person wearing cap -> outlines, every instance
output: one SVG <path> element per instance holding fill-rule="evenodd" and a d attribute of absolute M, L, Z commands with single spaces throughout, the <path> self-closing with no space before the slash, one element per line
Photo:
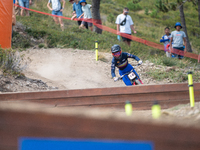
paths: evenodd
<path fill-rule="evenodd" d="M 77 0 L 73 0 L 73 15 L 71 19 L 72 20 L 76 18 L 78 18 L 83 14 L 82 8 L 82 4 L 81 6 L 80 1 Z M 80 19 L 78 19 L 77 24 L 78 22 L 78 26 L 80 26 L 82 22 Z M 88 29 L 88 24 L 86 21 L 85 24 L 84 24 L 87 29 Z M 82 16 L 81 18 L 83 18 Z"/>
<path fill-rule="evenodd" d="M 184 40 L 185 48 L 185 53 L 187 50 L 187 48 L 186 35 L 184 31 L 180 31 L 182 27 L 181 24 L 182 23 L 177 22 L 174 27 L 175 27 L 176 30 L 171 33 L 170 43 L 170 47 L 174 49 L 181 50 L 179 51 L 184 51 L 184 47 L 183 42 Z M 178 54 L 178 58 L 181 59 L 183 58 L 183 56 L 179 55 Z M 173 54 L 176 56 L 177 56 L 177 54 Z M 173 40 L 173 45 L 172 43 Z"/>
<path fill-rule="evenodd" d="M 80 28 L 85 28 L 86 24 L 87 23 L 89 27 L 89 28 L 92 32 L 93 30 L 92 15 L 90 9 L 92 6 L 93 5 L 87 4 L 88 3 L 84 0 L 81 0 L 80 3 L 82 6 L 82 11 L 83 11 L 82 15 L 81 15 L 77 18 L 79 19 L 83 18 L 81 17 L 84 16 L 84 18 L 80 26 Z"/>
<path fill-rule="evenodd" d="M 65 0 L 49 0 L 47 4 L 47 7 L 50 8 L 48 9 L 52 11 L 52 15 L 63 16 L 63 13 L 62 13 L 64 9 L 65 5 Z M 55 16 L 53 18 L 56 24 L 60 24 L 60 26 L 63 32 L 64 28 L 64 24 L 62 18 L 59 17 L 59 18 Z M 61 5 L 61 1 L 63 2 L 63 6 Z M 52 7 L 50 7 L 50 3 L 52 3 Z"/>
<path fill-rule="evenodd" d="M 134 24 L 130 15 L 128 15 L 129 9 L 125 7 L 122 14 L 118 15 L 115 23 L 117 24 L 117 34 L 120 35 L 120 33 L 125 33 L 129 35 L 131 35 L 132 31 L 135 33 L 137 33 L 134 28 L 133 24 Z M 130 46 L 130 43 L 132 40 L 128 38 L 122 36 L 123 41 L 128 45 Z"/>

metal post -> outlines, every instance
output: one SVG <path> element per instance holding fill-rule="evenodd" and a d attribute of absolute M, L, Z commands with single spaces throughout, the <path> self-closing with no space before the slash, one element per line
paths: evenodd
<path fill-rule="evenodd" d="M 98 61 L 98 41 L 96 39 L 95 43 L 95 47 L 96 57 L 96 61 Z"/>
<path fill-rule="evenodd" d="M 152 115 L 153 119 L 158 119 L 160 117 L 161 113 L 161 108 L 158 102 L 156 101 L 155 101 L 152 107 Z"/>
<path fill-rule="evenodd" d="M 132 114 L 132 105 L 128 100 L 125 105 L 125 111 L 127 116 L 131 116 Z"/>
<path fill-rule="evenodd" d="M 192 72 L 188 72 L 188 84 L 189 88 L 190 102 L 190 106 L 193 107 L 194 107 L 195 103 L 194 94 L 193 83 Z"/>

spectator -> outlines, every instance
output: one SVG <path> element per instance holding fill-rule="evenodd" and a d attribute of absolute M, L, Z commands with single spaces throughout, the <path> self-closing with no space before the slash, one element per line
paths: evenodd
<path fill-rule="evenodd" d="M 13 4 L 13 8 L 12 19 L 12 38 L 13 36 L 13 26 L 15 26 L 16 22 L 16 18 L 14 5 Z M 12 2 L 15 4 L 15 1 Z"/>
<path fill-rule="evenodd" d="M 80 5 L 80 1 L 76 0 L 74 0 L 73 7 L 73 13 L 72 20 L 75 18 L 79 18 L 83 13 L 81 3 Z M 77 22 L 79 26 L 81 25 L 82 21 L 79 19 Z M 88 24 L 86 21 L 85 24 L 84 24 L 87 29 L 88 29 Z M 83 18 L 82 16 L 81 18 Z"/>
<path fill-rule="evenodd" d="M 16 3 L 20 3 L 18 4 L 22 7 L 29 8 L 29 3 L 31 5 L 32 4 L 32 0 L 16 0 Z M 26 16 L 29 16 L 29 10 L 25 10 L 26 9 L 21 8 L 21 12 L 20 13 L 22 17 L 24 15 L 24 11 L 26 12 Z"/>
<path fill-rule="evenodd" d="M 92 15 L 90 9 L 92 6 L 93 5 L 87 4 L 88 3 L 84 0 L 82 0 L 79 2 L 82 6 L 82 11 L 83 11 L 82 15 L 81 15 L 77 18 L 79 19 L 83 18 L 81 17 L 84 16 L 84 18 L 80 26 L 80 28 L 85 28 L 86 25 L 87 27 L 87 23 L 89 27 L 92 32 L 93 30 Z"/>
<path fill-rule="evenodd" d="M 47 7 L 50 8 L 48 9 L 52 11 L 52 15 L 63 16 L 62 12 L 63 12 L 65 5 L 65 0 L 49 0 L 47 4 Z M 59 17 L 59 18 L 55 16 L 53 18 L 56 24 L 60 24 L 60 26 L 62 30 L 63 32 L 64 30 L 64 24 L 62 18 Z M 63 6 L 61 5 L 61 1 L 63 2 Z M 52 3 L 52 7 L 50 7 L 50 3 Z"/>
<path fill-rule="evenodd" d="M 167 46 L 170 42 L 170 38 L 171 36 L 169 27 L 166 27 L 165 30 L 165 34 L 160 40 L 161 43 L 164 43 L 164 49 L 166 53 L 166 56 L 169 57 L 170 57 L 169 48 Z"/>
<path fill-rule="evenodd" d="M 128 8 L 124 8 L 123 13 L 117 16 L 116 22 L 117 26 L 117 34 L 120 35 L 120 33 L 125 33 L 131 35 L 131 28 L 133 32 L 136 33 L 137 33 L 134 28 L 133 25 L 134 24 L 131 17 L 128 14 L 129 10 Z M 122 36 L 122 38 L 125 43 L 130 46 L 130 43 L 132 40 L 128 38 Z"/>
<path fill-rule="evenodd" d="M 187 50 L 186 51 L 187 47 L 186 36 L 185 32 L 179 30 L 182 28 L 181 23 L 177 22 L 175 25 L 175 29 L 177 29 L 171 33 L 170 43 L 170 47 L 174 50 L 173 51 L 177 49 L 177 50 L 184 51 L 184 47 L 183 42 L 184 40 L 185 48 L 185 53 Z M 184 57 L 180 55 L 179 56 L 178 54 L 178 58 L 181 59 Z M 177 56 L 177 54 L 174 55 Z M 172 43 L 173 40 L 173 45 Z"/>
<path fill-rule="evenodd" d="M 20 7 L 16 6 L 14 6 L 15 10 L 15 15 L 18 16 L 20 15 Z M 17 5 L 19 5 L 18 1 L 13 0 L 13 3 Z"/>

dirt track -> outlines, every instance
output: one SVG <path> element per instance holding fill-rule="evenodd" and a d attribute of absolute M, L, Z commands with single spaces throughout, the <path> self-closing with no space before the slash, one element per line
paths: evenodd
<path fill-rule="evenodd" d="M 110 66 L 111 66 L 112 55 L 109 53 L 100 53 L 100 58 L 104 61 L 95 61 L 95 52 L 86 50 L 64 49 L 30 49 L 25 52 L 25 55 L 31 59 L 31 63 L 29 64 L 29 68 L 25 71 L 25 75 L 30 78 L 39 79 L 45 82 L 50 86 L 58 87 L 60 89 L 76 89 L 95 88 L 114 87 L 125 86 L 122 81 L 114 82 L 111 78 L 111 70 Z M 144 84 L 151 84 L 168 83 L 168 80 L 160 82 L 158 82 L 147 77 L 146 73 L 146 69 L 148 69 L 155 66 L 153 64 L 147 61 L 145 62 L 138 68 L 136 70 L 139 74 Z M 135 60 L 129 59 L 129 63 L 136 66 L 137 62 Z M 118 72 L 116 68 L 116 75 L 118 75 Z"/>
<path fill-rule="evenodd" d="M 114 83 L 111 79 L 110 72 L 110 64 L 105 62 L 95 60 L 95 52 L 91 51 L 86 51 L 70 49 L 42 49 L 38 50 L 29 50 L 26 54 L 31 60 L 29 67 L 25 73 L 25 75 L 31 78 L 39 78 L 44 81 L 49 85 L 57 86 L 60 89 L 73 89 L 94 88 L 107 87 L 120 86 L 124 86 L 123 82 L 118 82 Z M 105 57 L 110 57 L 109 55 Z"/>

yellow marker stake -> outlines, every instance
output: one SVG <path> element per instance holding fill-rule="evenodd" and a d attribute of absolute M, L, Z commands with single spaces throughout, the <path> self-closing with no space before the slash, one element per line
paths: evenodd
<path fill-rule="evenodd" d="M 193 107 L 194 107 L 195 103 L 194 94 L 193 83 L 192 72 L 188 72 L 188 84 L 189 88 L 190 102 L 190 106 Z"/>
<path fill-rule="evenodd" d="M 125 105 L 125 111 L 127 116 L 131 116 L 132 114 L 132 105 L 128 100 Z"/>
<path fill-rule="evenodd" d="M 96 61 L 98 61 L 98 41 L 95 41 L 95 45 L 96 55 Z"/>
<path fill-rule="evenodd" d="M 154 119 L 158 119 L 160 117 L 161 113 L 161 108 L 158 102 L 156 101 L 155 101 L 152 107 L 152 116 Z"/>

